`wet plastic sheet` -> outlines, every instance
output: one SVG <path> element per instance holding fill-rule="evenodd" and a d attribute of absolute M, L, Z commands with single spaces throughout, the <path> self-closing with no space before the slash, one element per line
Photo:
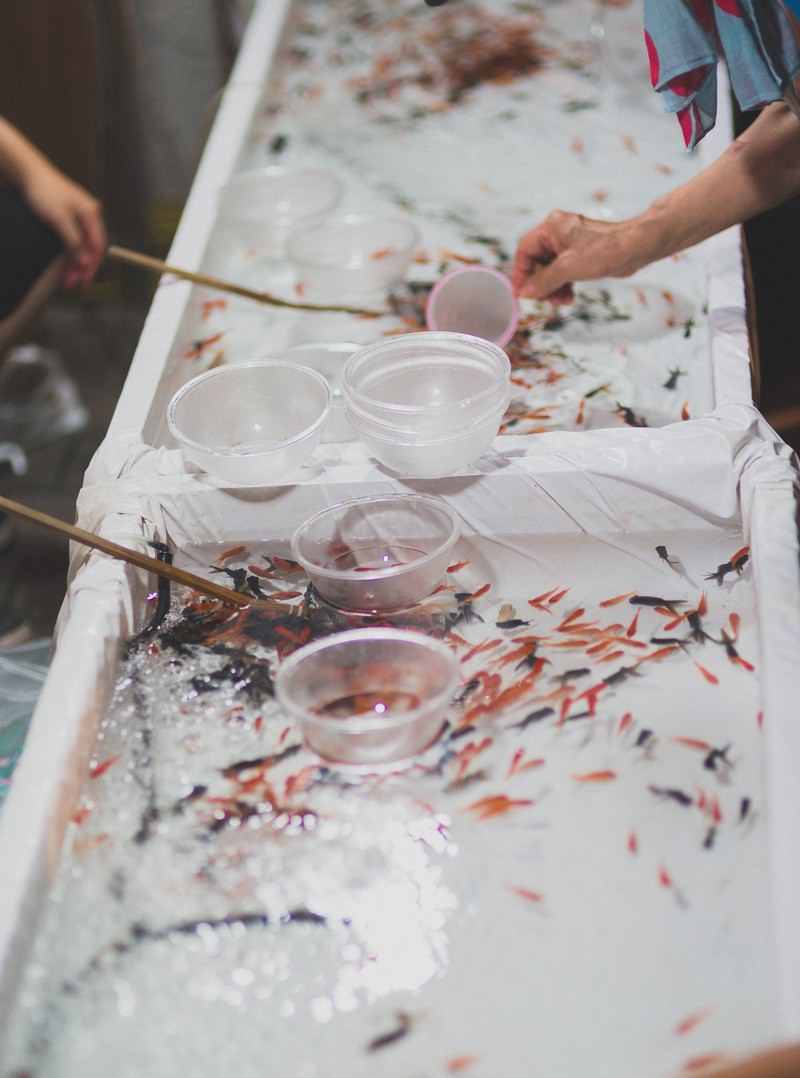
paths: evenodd
<path fill-rule="evenodd" d="M 177 1036 L 202 1074 L 206 1052 L 248 1074 L 271 1049 L 251 1032 L 254 1005 L 282 1057 L 344 1076 L 366 1060 L 372 1074 L 472 1057 L 475 1074 L 517 1074 L 532 1049 L 518 1028 L 537 998 L 536 1053 L 548 1073 L 615 1073 L 635 1059 L 637 1073 L 663 1075 L 697 1058 L 753 1049 L 794 1028 L 796 954 L 794 842 L 794 725 L 789 710 L 800 638 L 793 471 L 788 452 L 752 410 L 731 407 L 710 418 L 653 430 L 499 439 L 474 474 L 445 480 L 398 484 L 352 450 L 294 484 L 258 492 L 222 491 L 175 468 L 176 453 L 152 450 L 112 484 L 96 463 L 80 501 L 85 525 L 100 516 L 116 539 L 148 534 L 173 542 L 183 563 L 201 571 L 224 546 L 245 542 L 256 560 L 317 507 L 343 498 L 385 489 L 428 489 L 448 499 L 466 522 L 454 584 L 467 590 L 493 585 L 474 607 L 485 620 L 457 626 L 466 679 L 480 669 L 500 672 L 506 689 L 521 676 L 502 657 L 519 646 L 494 624 L 506 602 L 538 632 L 582 608 L 628 627 L 636 608 L 601 602 L 633 590 L 696 603 L 706 593 L 705 629 L 719 642 L 722 629 L 734 635 L 742 666 L 711 640 L 655 659 L 593 707 L 588 697 L 537 704 L 554 712 L 521 727 L 536 697 L 568 668 L 588 662 L 585 653 L 549 651 L 541 686 L 494 714 L 477 714 L 473 732 L 422 757 L 440 776 L 344 787 L 331 802 L 328 786 L 303 790 L 308 811 L 354 813 L 365 795 L 378 809 L 370 835 L 356 831 L 352 856 L 396 842 L 387 820 L 413 803 L 427 805 L 407 826 L 442 825 L 445 846 L 421 840 L 427 856 L 393 873 L 396 906 L 421 965 L 393 957 L 394 924 L 380 928 L 367 912 L 383 873 L 365 865 L 362 886 L 329 865 L 314 884 L 268 822 L 248 854 L 257 861 L 221 889 L 189 886 L 180 852 L 203 819 L 202 797 L 191 817 L 148 845 L 131 841 L 137 811 L 114 794 L 116 761 L 96 779 L 80 781 L 87 765 L 130 752 L 106 725 L 103 743 L 90 744 L 101 711 L 84 716 L 82 748 L 41 745 L 25 758 L 6 810 L 20 819 L 42 805 L 41 777 L 69 773 L 72 812 L 78 806 L 59 885 L 39 942 L 63 986 L 90 963 L 98 977 L 65 998 L 44 995 L 56 1049 L 88 1075 L 91 1064 L 69 1032 L 95 1022 L 93 1042 L 158 1075 L 159 1020 L 169 996 Z M 267 703 L 257 730 L 251 718 L 218 731 L 194 752 L 166 724 L 156 746 L 164 811 L 193 783 L 224 799 L 220 769 L 297 740 Z M 302 908 L 306 923 L 291 940 L 267 934 L 240 946 L 228 933 L 212 956 L 187 930 L 172 952 L 162 929 L 258 909 L 280 919 Z M 92 555 L 75 576 L 57 659 L 84 647 L 82 609 L 118 611 L 109 644 L 124 622 L 108 583 L 120 569 Z M 98 916 L 72 954 L 54 942 L 95 901 L 116 910 L 108 924 Z M 153 945 L 122 963 L 107 958 L 137 924 Z M 666 635 L 667 616 L 642 607 L 632 638 Z M 751 561 L 719 583 L 706 577 L 741 546 L 751 545 Z M 569 1038 L 575 1011 L 585 1014 L 606 998 L 610 1015 Z M 281 784 L 314 766 L 314 757 L 303 752 L 275 774 Z M 171 867 L 154 893 L 136 873 L 151 861 Z M 291 998 L 295 1016 L 272 1028 L 267 1002 Z M 203 1038 L 196 1034 L 197 997 L 185 979 L 209 992 Z M 208 854 L 218 870 L 237 857 L 223 831 L 223 846 Z M 103 898 L 102 889 L 124 876 L 130 902 Z M 614 673 L 631 661 L 599 655 L 587 664 Z M 18 1035 L 38 1029 L 35 1009 L 14 1019 Z M 357 973 L 367 948 L 381 955 L 371 977 Z M 257 881 L 285 874 L 286 888 L 268 895 Z M 289 963 L 279 990 L 269 954 Z M 366 903 L 352 919 L 343 911 L 359 894 Z M 473 648 L 498 636 L 505 642 L 483 655 Z M 240 886 L 249 901 L 232 900 L 226 886 Z M 405 887 L 420 888 L 411 906 L 402 897 Z M 20 997 L 36 999 L 37 975 Z M 658 559 L 661 544 L 678 565 Z M 93 690 L 109 683 L 113 662 Z"/>

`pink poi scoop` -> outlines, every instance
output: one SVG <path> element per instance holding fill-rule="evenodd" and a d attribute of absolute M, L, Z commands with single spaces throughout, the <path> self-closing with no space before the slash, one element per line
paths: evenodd
<path fill-rule="evenodd" d="M 518 323 L 518 304 L 513 294 L 510 280 L 507 275 L 496 269 L 478 264 L 469 264 L 450 270 L 432 287 L 426 306 L 426 323 L 429 329 L 434 330 L 465 333 L 488 340 L 502 347 L 511 339 Z"/>

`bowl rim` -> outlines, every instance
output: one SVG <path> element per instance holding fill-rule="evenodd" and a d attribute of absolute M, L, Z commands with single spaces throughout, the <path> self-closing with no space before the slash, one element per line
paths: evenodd
<path fill-rule="evenodd" d="M 269 455 L 280 449 L 286 449 L 311 437 L 326 421 L 331 410 L 333 395 L 330 385 L 323 375 L 309 367 L 287 362 L 255 361 L 243 363 L 229 363 L 198 374 L 181 386 L 173 395 L 167 407 L 167 424 L 171 434 L 180 445 L 213 456 L 224 458 L 253 458 Z M 298 433 L 271 446 L 243 451 L 232 448 L 212 447 L 191 438 L 181 432 L 175 420 L 175 412 L 186 396 L 201 384 L 234 371 L 256 369 L 288 368 L 309 376 L 321 386 L 325 393 L 325 404 L 316 419 Z"/>
<path fill-rule="evenodd" d="M 351 341 L 340 340 L 336 341 L 308 342 L 289 346 L 273 354 L 265 353 L 259 358 L 258 362 L 282 362 L 289 363 L 299 366 L 310 366 L 313 360 L 306 358 L 305 362 L 301 361 L 310 353 L 323 353 L 332 360 L 339 360 L 343 371 L 344 364 L 349 356 L 362 347 L 362 344 Z M 329 381 L 333 396 L 333 406 L 343 407 L 343 395 L 340 387 L 332 385 Z M 339 398 L 337 402 L 337 388 Z M 310 369 L 317 370 L 316 366 Z M 323 374 L 326 379 L 329 377 Z"/>
<path fill-rule="evenodd" d="M 348 630 L 329 635 L 300 647 L 280 663 L 275 675 L 275 694 L 281 708 L 297 718 L 300 723 L 324 730 L 334 721 L 336 733 L 353 735 L 382 732 L 411 725 L 428 712 L 438 711 L 451 703 L 460 677 L 460 664 L 453 650 L 441 640 L 417 630 L 378 626 Z M 333 719 L 310 711 L 297 704 L 287 693 L 285 683 L 290 674 L 303 662 L 321 652 L 337 646 L 345 646 L 351 642 L 376 643 L 388 641 L 400 644 L 412 644 L 444 661 L 449 670 L 450 675 L 445 686 L 415 708 L 392 717 L 354 716 Z"/>
<path fill-rule="evenodd" d="M 354 370 L 360 363 L 373 358 L 374 354 L 386 351 L 399 351 L 405 346 L 420 352 L 438 343 L 470 345 L 491 356 L 500 369 L 497 379 L 481 390 L 452 402 L 450 407 L 462 409 L 485 399 L 492 400 L 502 386 L 504 394 L 510 391 L 510 385 L 506 386 L 511 373 L 511 364 L 508 356 L 500 346 L 484 338 L 451 331 L 438 331 L 422 330 L 372 342 L 351 355 L 345 362 L 342 378 L 342 389 L 346 400 L 351 399 L 354 405 L 369 417 L 371 407 L 375 406 L 383 413 L 400 418 L 427 415 L 431 410 L 425 406 L 382 402 L 362 392 L 352 384 Z"/>
<path fill-rule="evenodd" d="M 394 423 L 370 415 L 351 401 L 345 398 L 344 407 L 352 424 L 362 434 L 401 444 L 437 445 L 451 443 L 465 433 L 469 433 L 491 421 L 496 416 L 501 420 L 510 403 L 511 394 L 510 390 L 478 414 L 457 425 L 450 424 L 446 432 L 431 437 L 429 431 L 421 430 L 417 427 L 400 426 L 400 420 Z"/>
<path fill-rule="evenodd" d="M 453 267 L 442 275 L 429 292 L 425 307 L 425 316 L 426 324 L 431 331 L 439 331 L 434 323 L 434 307 L 442 291 L 450 281 L 457 277 L 476 272 L 489 275 L 499 280 L 506 286 L 511 303 L 511 313 L 504 329 L 496 338 L 484 338 L 503 348 L 512 339 L 519 322 L 519 303 L 513 291 L 510 277 L 500 269 L 479 263 L 473 263 Z"/>
<path fill-rule="evenodd" d="M 455 545 L 461 534 L 461 519 L 459 514 L 442 499 L 426 494 L 390 492 L 385 494 L 369 495 L 333 504 L 315 513 L 301 524 L 291 536 L 290 543 L 293 555 L 310 577 L 318 576 L 330 581 L 354 581 L 362 582 L 393 580 L 408 571 L 410 566 L 416 568 L 425 563 L 433 560 Z M 353 569 L 333 569 L 313 563 L 299 552 L 298 546 L 303 534 L 321 518 L 339 511 L 374 502 L 422 503 L 442 513 L 449 520 L 449 533 L 436 548 L 411 563 L 363 572 Z"/>
<path fill-rule="evenodd" d="M 305 265 L 328 269 L 333 267 L 331 263 L 297 254 L 296 245 L 299 240 L 314 232 L 322 232 L 331 228 L 346 227 L 372 222 L 403 226 L 409 233 L 409 239 L 405 246 L 399 247 L 393 253 L 405 256 L 419 243 L 421 236 L 420 230 L 414 221 L 409 218 L 394 214 L 379 211 L 369 212 L 348 212 L 328 214 L 320 219 L 300 224 L 292 230 L 286 241 L 286 256 L 297 265 Z"/>
<path fill-rule="evenodd" d="M 326 341 L 317 342 L 307 342 L 288 346 L 280 352 L 280 356 L 297 355 L 319 351 L 335 355 L 347 353 L 349 355 L 360 349 L 362 345 L 356 342 L 346 340 Z"/>

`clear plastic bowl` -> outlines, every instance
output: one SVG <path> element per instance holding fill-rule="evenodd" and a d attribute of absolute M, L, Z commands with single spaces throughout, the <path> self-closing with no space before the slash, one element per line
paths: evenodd
<path fill-rule="evenodd" d="M 519 314 L 517 301 L 513 293 L 510 279 L 507 275 L 491 267 L 476 264 L 460 266 L 446 273 L 432 288 L 426 306 L 426 325 L 432 331 L 453 331 L 480 337 L 503 347 L 509 342 L 517 327 Z"/>
<path fill-rule="evenodd" d="M 398 218 L 369 214 L 350 214 L 336 217 L 331 217 L 293 231 L 286 243 L 286 254 L 295 267 L 300 283 L 310 292 L 330 297 L 373 293 L 384 290 L 402 279 L 410 263 L 420 237 L 419 231 L 412 222 Z"/>
<path fill-rule="evenodd" d="M 509 382 L 508 390 L 501 396 L 498 392 L 487 409 L 477 414 L 470 410 L 468 414 L 460 414 L 458 409 L 453 409 L 445 434 L 442 435 L 440 426 L 435 426 L 430 429 L 415 419 L 394 420 L 376 417 L 375 412 L 360 408 L 351 401 L 346 401 L 345 406 L 347 414 L 361 437 L 373 432 L 379 437 L 388 438 L 409 443 L 422 442 L 428 443 L 442 438 L 449 439 L 463 432 L 468 432 L 483 426 L 484 422 L 504 413 L 511 395 Z"/>
<path fill-rule="evenodd" d="M 330 507 L 314 515 L 296 530 L 291 540 L 293 556 L 303 567 L 320 595 L 336 607 L 363 612 L 380 612 L 407 608 L 427 597 L 443 579 L 460 532 L 459 516 L 445 503 L 428 495 L 389 494 L 364 497 Z"/>
<path fill-rule="evenodd" d="M 225 366 L 201 374 L 184 385 L 171 399 L 167 412 L 168 427 L 186 458 L 217 479 L 236 485 L 259 486 L 266 484 L 302 465 L 312 453 L 318 443 L 331 406 L 331 391 L 325 379 L 314 370 L 294 364 L 260 362 Z"/>
<path fill-rule="evenodd" d="M 498 432 L 508 403 L 504 403 L 474 425 L 453 429 L 448 435 L 431 440 L 404 438 L 401 434 L 366 425 L 350 412 L 351 420 L 358 430 L 361 441 L 373 456 L 383 465 L 397 475 L 419 478 L 436 478 L 456 474 L 480 458 L 487 451 Z"/>
<path fill-rule="evenodd" d="M 264 254 L 281 254 L 289 234 L 293 228 L 335 208 L 343 195 L 343 185 L 335 175 L 322 169 L 281 166 L 276 165 L 246 171 L 233 176 L 220 190 L 218 198 L 217 226 L 220 231 L 233 233 L 235 237 Z"/>
<path fill-rule="evenodd" d="M 308 367 L 323 375 L 330 386 L 332 394 L 332 407 L 321 437 L 321 442 L 355 441 L 359 437 L 345 411 L 342 384 L 345 361 L 362 346 L 351 342 L 334 342 L 297 345 L 286 349 L 282 354 L 281 359 Z"/>
<path fill-rule="evenodd" d="M 368 767 L 406 760 L 431 745 L 443 729 L 460 674 L 459 661 L 444 643 L 418 632 L 376 627 L 348 631 L 324 638 L 297 650 L 280 664 L 274 686 L 279 705 L 299 722 L 308 746 L 328 761 Z"/>
<path fill-rule="evenodd" d="M 447 437 L 456 429 L 480 422 L 495 408 L 506 407 L 510 396 L 510 362 L 503 350 L 489 341 L 461 333 L 420 332 L 378 341 L 353 354 L 344 367 L 343 390 L 351 419 L 358 416 L 373 420 L 408 436 L 418 436 L 430 440 Z"/>

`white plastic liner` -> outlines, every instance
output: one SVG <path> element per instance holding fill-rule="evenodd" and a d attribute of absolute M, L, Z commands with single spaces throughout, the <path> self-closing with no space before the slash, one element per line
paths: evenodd
<path fill-rule="evenodd" d="M 800 943 L 793 913 L 796 890 L 796 785 L 792 779 L 799 749 L 791 701 L 796 678 L 795 658 L 800 640 L 800 592 L 794 524 L 796 477 L 789 450 L 774 437 L 754 410 L 733 405 L 708 418 L 651 431 L 593 431 L 581 436 L 551 434 L 535 439 L 501 438 L 473 474 L 439 481 L 397 483 L 366 460 L 358 447 L 309 471 L 304 482 L 260 491 L 224 491 L 179 470 L 176 451 L 148 451 L 113 480 L 96 461 L 80 500 L 80 523 L 94 527 L 102 517 L 105 534 L 129 543 L 135 534 L 169 540 L 177 546 L 239 541 L 244 537 L 285 538 L 301 519 L 326 504 L 379 490 L 422 489 L 445 496 L 462 514 L 468 534 L 518 533 L 527 490 L 535 491 L 539 507 L 543 491 L 553 510 L 550 521 L 537 517 L 535 533 L 615 536 L 640 532 L 729 530 L 734 543 L 750 538 L 760 650 L 756 677 L 763 708 L 772 918 L 783 1026 L 788 1034 L 798 1026 L 796 964 Z M 74 558 L 72 584 L 59 635 L 59 646 L 0 825 L 0 847 L 9 870 L 1 901 L 3 990 L 11 995 L 47 885 L 55 870 L 60 845 L 112 680 L 119 641 L 130 633 L 141 610 L 143 580 L 132 588 L 127 569 L 96 555 Z M 675 708 L 689 706 L 676 697 Z"/>

